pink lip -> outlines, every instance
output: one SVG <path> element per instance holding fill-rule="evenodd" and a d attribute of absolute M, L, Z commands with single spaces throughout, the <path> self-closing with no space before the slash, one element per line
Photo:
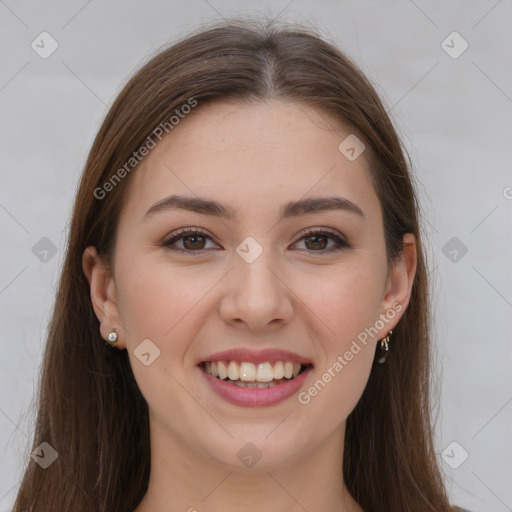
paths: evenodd
<path fill-rule="evenodd" d="M 212 390 L 225 400 L 235 405 L 249 407 L 258 407 L 275 405 L 285 400 L 298 391 L 308 377 L 312 367 L 308 366 L 303 372 L 293 379 L 281 384 L 267 388 L 243 388 L 217 378 L 199 368 L 199 370 L 210 386 Z"/>
<path fill-rule="evenodd" d="M 278 361 L 299 363 L 304 365 L 311 364 L 311 360 L 303 357 L 295 353 L 283 350 L 271 349 L 254 350 L 242 349 L 233 349 L 215 353 L 197 361 L 196 365 L 206 361 L 231 361 L 259 363 L 262 362 L 269 362 L 273 363 Z"/>

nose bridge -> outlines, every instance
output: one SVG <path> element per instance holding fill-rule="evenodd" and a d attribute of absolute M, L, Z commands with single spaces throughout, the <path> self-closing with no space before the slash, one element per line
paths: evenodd
<path fill-rule="evenodd" d="M 275 275 L 275 270 L 271 271 L 272 267 L 276 267 L 276 258 L 271 254 L 271 250 L 267 248 L 252 260 L 248 261 L 240 257 L 235 266 L 237 276 L 240 281 L 241 290 L 250 291 L 257 293 L 272 293 L 278 287 L 279 283 Z"/>
<path fill-rule="evenodd" d="M 253 328 L 262 328 L 275 320 L 288 321 L 293 311 L 291 301 L 290 293 L 279 277 L 277 257 L 265 242 L 268 238 L 259 237 L 259 241 L 252 237 L 247 237 L 236 249 L 235 260 L 228 293 L 221 309 L 225 322 L 243 321 Z"/>

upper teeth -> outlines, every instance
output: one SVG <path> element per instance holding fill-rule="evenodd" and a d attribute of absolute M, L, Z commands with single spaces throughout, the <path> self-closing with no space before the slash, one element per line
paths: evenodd
<path fill-rule="evenodd" d="M 275 379 L 278 380 L 284 377 L 289 379 L 297 376 L 301 368 L 301 363 L 285 362 L 279 361 L 274 363 L 266 362 L 255 364 L 251 362 L 223 361 L 212 362 L 204 362 L 204 368 L 206 372 L 222 379 L 228 378 L 233 381 L 240 380 L 244 381 L 269 382 Z"/>

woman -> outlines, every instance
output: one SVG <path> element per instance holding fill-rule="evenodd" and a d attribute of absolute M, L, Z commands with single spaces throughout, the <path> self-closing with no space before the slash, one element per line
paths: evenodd
<path fill-rule="evenodd" d="M 111 108 L 93 144 L 77 194 L 66 257 L 45 351 L 33 455 L 20 487 L 14 510 L 124 511 L 128 512 L 264 510 L 436 512 L 451 511 L 433 444 L 429 403 L 429 315 L 426 266 L 420 235 L 416 196 L 400 141 L 373 87 L 350 59 L 308 29 L 230 21 L 194 33 L 149 60 L 125 86 Z"/>

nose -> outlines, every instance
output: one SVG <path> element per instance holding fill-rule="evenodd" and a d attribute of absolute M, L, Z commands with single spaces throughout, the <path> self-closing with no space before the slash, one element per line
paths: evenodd
<path fill-rule="evenodd" d="M 254 262 L 248 263 L 236 255 L 235 267 L 227 276 L 226 292 L 221 300 L 220 309 L 220 315 L 224 322 L 231 325 L 238 325 L 245 324 L 250 330 L 257 331 L 273 330 L 281 328 L 289 322 L 293 315 L 292 287 L 283 278 L 276 265 L 270 259 L 270 250 L 265 250 Z"/>

